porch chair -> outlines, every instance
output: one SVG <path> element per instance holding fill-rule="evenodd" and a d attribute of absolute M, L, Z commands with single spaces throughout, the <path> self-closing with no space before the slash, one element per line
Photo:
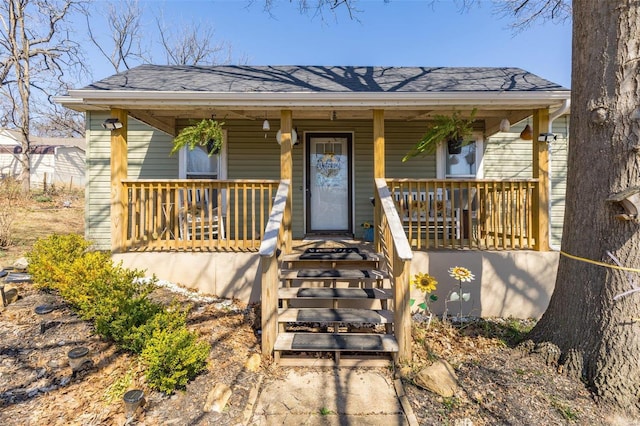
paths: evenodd
<path fill-rule="evenodd" d="M 428 238 L 425 233 L 433 234 L 445 232 L 452 238 L 460 239 L 460 230 L 461 226 L 460 215 L 460 209 L 452 205 L 449 195 L 449 191 L 438 188 L 435 192 L 411 192 L 395 193 L 395 199 L 397 208 L 405 229 L 407 232 L 411 228 Z"/>
<path fill-rule="evenodd" d="M 225 239 L 225 234 L 223 216 L 219 214 L 219 208 L 212 205 L 210 200 L 216 199 L 209 193 L 213 191 L 209 189 L 185 189 L 179 191 L 180 204 L 179 221 L 180 238 L 184 240 L 196 240 Z"/>

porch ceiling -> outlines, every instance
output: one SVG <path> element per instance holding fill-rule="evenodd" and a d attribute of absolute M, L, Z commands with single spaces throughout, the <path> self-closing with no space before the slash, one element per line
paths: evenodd
<path fill-rule="evenodd" d="M 119 108 L 126 109 L 131 116 L 152 126 L 171 134 L 176 135 L 176 124 L 177 120 L 211 118 L 247 120 L 259 122 L 266 118 L 273 121 L 280 119 L 280 109 L 241 109 L 219 108 L 198 108 L 177 110 L 157 109 L 129 109 L 119 106 Z M 372 120 L 372 109 L 318 108 L 295 108 L 292 115 L 294 120 Z M 426 109 L 385 109 L 385 121 L 403 121 L 407 122 L 428 120 L 439 114 L 450 114 L 455 111 L 467 116 L 471 114 L 472 109 L 467 106 L 455 107 L 444 107 L 440 106 Z M 497 106 L 489 109 L 477 109 L 475 119 L 485 122 L 485 129 L 488 135 L 498 132 L 500 120 L 507 117 L 511 123 L 516 123 L 532 115 L 535 108 L 517 109 L 504 109 Z"/>

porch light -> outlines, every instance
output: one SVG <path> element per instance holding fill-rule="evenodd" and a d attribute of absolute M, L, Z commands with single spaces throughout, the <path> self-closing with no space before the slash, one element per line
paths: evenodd
<path fill-rule="evenodd" d="M 119 129 L 123 127 L 123 124 L 117 119 L 119 118 L 108 118 L 102 123 L 102 127 L 105 129 L 113 131 L 114 130 Z"/>
<path fill-rule="evenodd" d="M 298 140 L 297 133 L 295 129 L 292 129 L 291 133 L 292 145 L 292 146 L 297 144 Z M 277 130 L 279 131 L 276 134 L 276 141 L 277 139 L 278 144 L 281 144 L 281 130 Z"/>
<path fill-rule="evenodd" d="M 265 119 L 262 127 L 263 131 L 269 131 L 270 129 L 270 124 L 268 120 L 266 119 Z"/>
<path fill-rule="evenodd" d="M 510 123 L 508 119 L 507 118 L 503 118 L 500 123 L 499 128 L 500 131 L 503 132 L 508 132 L 510 129 Z"/>
<path fill-rule="evenodd" d="M 538 141 L 541 142 L 549 142 L 557 140 L 557 136 L 555 134 L 551 133 L 541 133 L 538 138 Z"/>
<path fill-rule="evenodd" d="M 528 123 L 523 130 L 520 135 L 520 138 L 524 140 L 533 140 L 533 134 L 531 126 Z"/>

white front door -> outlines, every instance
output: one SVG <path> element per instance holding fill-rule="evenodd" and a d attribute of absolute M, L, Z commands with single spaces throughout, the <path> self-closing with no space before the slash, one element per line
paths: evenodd
<path fill-rule="evenodd" d="M 351 157 L 352 135 L 348 133 L 307 133 L 306 138 L 306 196 L 307 234 L 330 233 L 337 233 L 352 234 L 352 212 Z"/>

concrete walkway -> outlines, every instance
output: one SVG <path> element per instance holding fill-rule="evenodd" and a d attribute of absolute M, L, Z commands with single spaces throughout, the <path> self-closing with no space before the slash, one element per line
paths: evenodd
<path fill-rule="evenodd" d="M 352 426 L 356 425 L 385 426 L 400 426 L 417 424 L 411 411 L 407 417 L 397 393 L 391 371 L 387 369 L 358 369 L 336 368 L 317 369 L 287 368 L 282 367 L 282 378 L 266 378 L 260 387 L 253 416 L 248 425 L 321 425 Z"/>

